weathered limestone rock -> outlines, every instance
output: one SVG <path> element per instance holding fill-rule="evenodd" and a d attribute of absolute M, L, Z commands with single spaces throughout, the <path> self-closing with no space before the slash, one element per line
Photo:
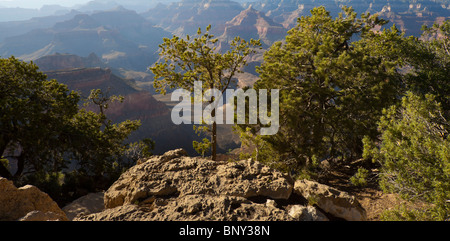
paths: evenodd
<path fill-rule="evenodd" d="M 294 190 L 297 194 L 301 195 L 307 199 L 311 199 L 315 201 L 313 202 L 324 211 L 336 217 L 342 218 L 349 221 L 362 221 L 366 220 L 366 211 L 362 207 L 355 197 L 350 195 L 347 193 L 336 189 L 313 181 L 307 180 L 297 180 L 294 186 Z"/>
<path fill-rule="evenodd" d="M 62 218 L 60 214 L 58 214 L 51 212 L 36 211 L 32 211 L 23 217 L 18 220 L 19 221 L 67 221 L 67 220 Z"/>
<path fill-rule="evenodd" d="M 247 160 L 236 162 L 215 162 L 207 159 L 187 157 L 184 150 L 179 149 L 151 159 L 139 165 L 132 167 L 119 178 L 105 193 L 105 208 L 112 208 L 126 204 L 133 204 L 153 196 L 182 196 L 196 194 L 224 195 L 248 198 L 250 197 L 261 196 L 269 197 L 273 199 L 288 199 L 292 191 L 292 181 L 280 172 L 272 169 L 257 162 Z"/>
<path fill-rule="evenodd" d="M 288 214 L 296 220 L 303 221 L 329 221 L 329 219 L 322 213 L 315 208 L 315 207 L 311 206 L 293 205 L 289 210 Z"/>
<path fill-rule="evenodd" d="M 104 192 L 100 192 L 96 193 L 91 193 L 85 196 L 79 198 L 67 205 L 63 208 L 61 209 L 66 213 L 68 220 L 72 220 L 78 215 L 86 215 L 94 213 L 101 212 L 104 208 Z"/>
<path fill-rule="evenodd" d="M 73 220 L 82 221 L 152 221 L 156 220 L 161 221 L 171 221 L 175 220 L 180 221 L 258 221 L 296 220 L 288 215 L 285 210 L 277 208 L 269 203 L 261 204 L 252 202 L 243 197 L 219 195 L 215 196 L 204 194 L 198 194 L 196 195 L 186 195 L 182 197 L 163 199 L 155 199 L 150 203 L 136 205 L 128 204 L 105 210 L 103 212 L 84 216 L 78 216 Z"/>
<path fill-rule="evenodd" d="M 12 181 L 0 177 L 0 220 L 5 220 L 9 221 L 18 220 L 24 217 L 24 220 L 36 220 L 40 221 L 55 220 L 66 221 L 68 220 L 65 214 L 51 198 L 47 194 L 42 192 L 36 186 L 29 185 L 19 188 L 15 187 Z M 34 211 L 39 211 L 39 213 L 30 213 Z"/>

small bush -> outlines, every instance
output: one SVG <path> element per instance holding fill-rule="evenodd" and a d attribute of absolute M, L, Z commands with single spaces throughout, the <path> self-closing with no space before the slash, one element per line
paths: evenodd
<path fill-rule="evenodd" d="M 367 185 L 368 184 L 368 180 L 369 172 L 367 169 L 363 168 L 359 168 L 356 174 L 350 178 L 351 183 L 356 186 L 363 187 Z"/>

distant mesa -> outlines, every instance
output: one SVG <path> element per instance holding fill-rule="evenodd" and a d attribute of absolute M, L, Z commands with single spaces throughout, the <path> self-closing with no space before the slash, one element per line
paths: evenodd
<path fill-rule="evenodd" d="M 55 54 L 44 56 L 34 61 L 39 67 L 41 71 L 49 71 L 69 69 L 77 68 L 100 67 L 106 68 L 106 66 L 95 53 L 91 53 L 86 57 L 82 57 L 72 54 L 65 54 L 55 53 Z"/>

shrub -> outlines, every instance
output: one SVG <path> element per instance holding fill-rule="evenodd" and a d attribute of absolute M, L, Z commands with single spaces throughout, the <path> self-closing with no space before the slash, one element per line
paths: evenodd
<path fill-rule="evenodd" d="M 450 218 L 450 141 L 448 137 L 450 124 L 443 116 L 440 104 L 436 102 L 434 96 L 427 94 L 424 98 L 409 92 L 402 100 L 401 106 L 393 106 L 383 111 L 383 115 L 379 123 L 381 134 L 380 144 L 376 145 L 365 139 L 364 157 L 371 157 L 382 164 L 380 185 L 384 191 L 399 193 L 403 199 L 412 201 L 419 200 L 432 204 L 425 211 L 430 219 L 443 220 Z M 406 212 L 397 212 L 401 214 Z"/>
<path fill-rule="evenodd" d="M 359 168 L 356 174 L 350 178 L 350 180 L 353 185 L 363 187 L 367 185 L 368 183 L 368 178 L 369 172 L 367 169 L 363 168 Z"/>

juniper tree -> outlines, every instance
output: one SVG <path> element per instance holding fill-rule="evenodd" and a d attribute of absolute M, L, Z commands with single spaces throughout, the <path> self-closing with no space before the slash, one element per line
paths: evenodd
<path fill-rule="evenodd" d="M 161 60 L 153 65 L 150 69 L 155 76 L 154 86 L 157 92 L 165 94 L 168 88 L 182 88 L 190 92 L 194 92 L 194 81 L 201 81 L 203 91 L 214 88 L 218 90 L 223 94 L 226 89 L 235 84 L 235 77 L 247 63 L 248 56 L 254 52 L 253 47 L 260 46 L 260 42 L 255 40 L 248 42 L 238 36 L 231 41 L 229 50 L 224 53 L 220 53 L 217 49 L 218 43 L 218 39 L 208 32 L 212 27 L 209 25 L 206 29 L 206 33 L 202 33 L 201 28 L 198 29 L 197 36 L 192 37 L 188 35 L 184 39 L 174 35 L 172 39 L 164 38 L 163 42 L 160 46 L 160 52 Z M 216 161 L 217 137 L 217 124 L 214 119 L 216 115 L 216 108 L 211 110 L 212 124 L 210 125 L 211 137 L 211 158 Z M 211 98 L 208 102 L 210 105 L 214 103 L 215 99 Z"/>
<path fill-rule="evenodd" d="M 415 50 L 411 47 L 412 56 L 411 65 L 414 71 L 409 76 L 409 89 L 417 93 L 425 94 L 426 92 L 434 95 L 437 101 L 441 103 L 445 117 L 450 119 L 450 19 L 440 24 L 435 23 L 430 27 L 423 26 L 422 41 L 416 41 Z"/>
<path fill-rule="evenodd" d="M 124 140 L 141 125 L 138 121 L 127 120 L 123 122 L 114 124 L 107 118 L 103 112 L 98 113 L 79 108 L 80 94 L 69 90 L 66 85 L 59 83 L 55 80 L 47 80 L 47 76 L 38 70 L 38 66 L 11 57 L 7 59 L 0 59 L 0 154 L 3 161 L 0 165 L 0 176 L 17 180 L 25 174 L 29 175 L 36 174 L 43 176 L 49 173 L 59 173 L 72 162 L 77 163 L 78 171 L 88 176 L 102 175 L 108 173 L 114 169 L 114 163 L 118 161 L 126 147 Z M 104 96 L 100 90 L 94 90 L 91 96 L 91 100 L 103 108 L 107 108 L 107 103 L 116 97 Z M 17 171 L 13 174 L 4 164 L 7 157 L 16 158 L 18 164 Z"/>
<path fill-rule="evenodd" d="M 31 168 L 37 170 L 44 169 L 59 169 L 65 164 L 60 154 L 63 150 L 66 137 L 63 133 L 71 119 L 78 111 L 77 103 L 81 99 L 77 93 L 68 91 L 67 86 L 61 84 L 54 80 L 47 80 L 45 75 L 39 71 L 36 65 L 20 61 L 13 57 L 6 59 L 0 59 L 0 155 L 4 156 L 13 155 L 16 151 L 21 153 L 17 156 L 18 168 L 17 173 L 12 173 L 2 165 L 0 165 L 0 176 L 10 178 L 20 176 L 24 170 Z"/>
<path fill-rule="evenodd" d="M 381 114 L 381 110 L 395 102 L 400 89 L 399 60 L 386 58 L 383 53 L 374 54 L 374 48 L 378 48 L 385 43 L 395 44 L 392 40 L 402 37 L 396 28 L 377 33 L 371 31 L 375 26 L 385 24 L 385 21 L 369 14 L 362 14 L 360 19 L 352 8 L 344 7 L 342 12 L 334 19 L 324 7 L 313 8 L 310 15 L 299 18 L 297 26 L 289 30 L 285 42 L 276 42 L 264 55 L 264 61 L 257 71 L 261 77 L 255 84 L 254 89 L 280 89 L 280 131 L 274 136 L 257 136 L 260 125 L 242 125 L 237 127 L 243 132 L 247 132 L 246 137 L 251 137 L 255 145 L 260 145 L 258 156 L 272 162 L 276 160 L 278 166 L 290 169 L 300 169 L 324 159 L 336 157 L 352 158 L 362 155 L 362 138 L 366 135 L 375 138 L 377 134 L 376 122 Z"/>

